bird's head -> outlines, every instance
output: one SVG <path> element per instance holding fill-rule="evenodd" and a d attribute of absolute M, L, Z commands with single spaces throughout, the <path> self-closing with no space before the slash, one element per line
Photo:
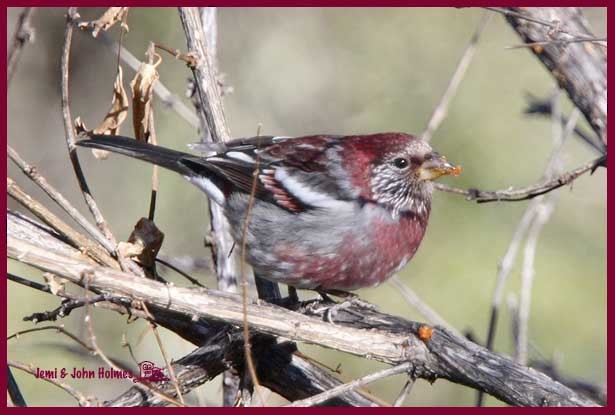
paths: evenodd
<path fill-rule="evenodd" d="M 445 157 L 433 151 L 429 144 L 411 135 L 400 133 L 387 133 L 368 136 L 357 136 L 353 143 L 348 146 L 352 154 L 347 159 L 354 160 L 358 165 L 346 167 L 351 173 L 353 182 L 361 188 L 362 196 L 392 210 L 394 215 L 408 211 L 421 216 L 427 215 L 430 209 L 433 186 L 431 181 L 441 176 L 452 174 L 459 175 L 460 167 L 456 167 L 447 161 Z"/>

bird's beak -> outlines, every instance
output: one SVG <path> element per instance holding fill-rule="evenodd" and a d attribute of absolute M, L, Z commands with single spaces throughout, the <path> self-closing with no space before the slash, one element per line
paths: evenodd
<path fill-rule="evenodd" d="M 458 176 L 461 171 L 461 166 L 455 166 L 448 162 L 445 157 L 433 152 L 431 157 L 426 159 L 421 165 L 418 170 L 419 176 L 419 180 L 433 180 L 441 176 L 452 174 Z"/>

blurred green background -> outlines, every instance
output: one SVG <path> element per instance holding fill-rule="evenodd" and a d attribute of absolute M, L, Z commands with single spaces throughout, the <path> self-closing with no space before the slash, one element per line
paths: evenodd
<path fill-rule="evenodd" d="M 223 99 L 233 136 L 254 136 L 260 123 L 262 133 L 294 136 L 316 133 L 348 134 L 389 131 L 422 132 L 483 12 L 473 8 L 385 9 L 289 9 L 223 8 L 218 11 L 220 72 L 233 91 Z M 431 145 L 464 168 L 462 176 L 444 181 L 458 186 L 496 189 L 530 184 L 540 179 L 552 145 L 551 120 L 523 116 L 526 91 L 544 98 L 554 91 L 554 80 L 528 50 L 504 48 L 521 42 L 501 16 L 494 15 L 483 34 L 474 59 L 442 125 L 433 138 Z M 599 384 L 606 383 L 606 171 L 600 168 L 593 176 L 583 176 L 570 188 L 560 188 L 555 212 L 541 234 L 536 254 L 536 271 L 529 324 L 530 358 L 557 358 L 561 372 Z M 527 202 L 476 204 L 452 194 L 436 193 L 428 234 L 412 262 L 399 276 L 455 328 L 472 331 L 479 341 L 484 341 L 497 268 Z M 37 40 L 27 46 L 8 91 L 8 142 L 74 204 L 87 213 L 67 158 L 60 108 L 59 66 L 64 25 L 64 9 L 37 9 L 32 20 Z M 148 214 L 151 167 L 120 156 L 97 162 L 88 151 L 80 151 L 82 164 L 95 197 L 118 240 L 126 239 L 139 218 Z M 162 171 L 156 221 L 166 236 L 161 253 L 171 256 L 207 256 L 202 242 L 207 228 L 205 196 L 173 173 Z M 71 58 L 71 91 L 73 118 L 80 115 L 90 129 L 99 123 L 109 107 L 117 57 L 100 41 L 76 31 Z M 93 369 L 104 365 L 66 338 L 48 330 L 8 341 L 8 358 L 43 368 L 83 366 Z M 127 349 L 121 347 L 123 335 L 133 347 L 138 360 L 152 360 L 162 367 L 162 358 L 151 333 L 143 321 L 125 324 L 126 319 L 111 312 L 97 311 L 93 317 L 99 343 L 108 355 L 132 364 Z M 130 9 L 125 46 L 141 59 L 150 40 L 185 50 L 186 44 L 176 9 Z M 34 326 L 21 318 L 34 312 L 54 309 L 58 299 L 8 282 L 8 334 Z M 405 405 L 473 405 L 476 392 L 441 380 L 431 384 L 418 380 Z M 197 139 L 197 132 L 173 112 L 156 103 L 156 129 L 161 145 L 182 149 Z M 300 346 L 303 352 L 334 367 L 340 363 L 344 379 L 356 378 L 384 365 L 311 346 Z M 29 405 L 75 405 L 70 397 L 49 384 L 14 371 Z M 425 319 L 409 306 L 390 283 L 358 293 L 387 312 L 417 320 Z M 511 319 L 505 304 L 510 295 L 518 298 L 521 252 L 506 289 L 495 350 L 512 355 Z M 159 71 L 161 81 L 182 100 L 190 74 L 184 64 L 165 54 Z M 97 381 L 70 382 L 84 392 L 108 400 L 129 387 L 129 382 Z M 569 170 L 596 156 L 588 147 L 573 137 L 564 146 L 564 165 Z M 220 405 L 220 378 L 189 396 L 192 404 Z M 369 390 L 391 403 L 404 385 L 403 376 L 369 385 Z M 162 328 L 166 351 L 175 359 L 195 348 Z M 606 9 L 584 9 L 596 36 L 606 36 Z M 82 310 L 78 309 L 60 323 L 86 339 Z M 53 206 L 12 164 L 7 173 L 34 196 Z M 40 272 L 8 260 L 8 271 L 42 281 Z M 7 35 L 11 36 L 20 9 L 9 9 Z M 79 9 L 84 20 L 98 17 L 103 9 Z M 216 283 L 211 274 L 196 275 L 210 287 Z M 124 67 L 125 87 L 135 72 Z M 562 106 L 567 114 L 572 106 L 562 93 Z M 179 284 L 187 284 L 169 271 L 165 276 Z M 132 135 L 130 118 L 121 133 Z M 113 28 L 110 35 L 117 39 L 120 30 Z M 8 208 L 22 210 L 13 200 Z M 487 405 L 502 405 L 489 397 Z M 284 402 L 272 396 L 271 404 Z"/>

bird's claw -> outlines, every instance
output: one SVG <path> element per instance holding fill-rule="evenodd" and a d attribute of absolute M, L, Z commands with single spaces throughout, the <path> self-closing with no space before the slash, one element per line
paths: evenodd
<path fill-rule="evenodd" d="M 378 307 L 361 299 L 355 294 L 342 291 L 327 292 L 321 291 L 319 293 L 325 302 L 334 302 L 335 304 L 331 306 L 320 308 L 321 312 L 324 309 L 323 319 L 333 324 L 335 317 L 339 311 L 344 310 L 358 317 L 363 317 L 357 310 L 353 310 L 351 307 L 356 306 L 356 307 L 372 311 L 376 311 Z M 336 303 L 331 299 L 328 294 L 337 296 L 343 299 L 341 303 Z"/>

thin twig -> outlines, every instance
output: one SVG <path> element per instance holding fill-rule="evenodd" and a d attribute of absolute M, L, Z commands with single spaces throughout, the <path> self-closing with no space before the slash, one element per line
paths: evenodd
<path fill-rule="evenodd" d="M 117 262 L 104 250 L 96 243 L 80 233 L 74 230 L 42 204 L 23 191 L 14 181 L 11 177 L 7 177 L 7 193 L 14 199 L 40 219 L 54 230 L 67 239 L 73 246 L 100 263 L 115 268 L 119 268 Z"/>
<path fill-rule="evenodd" d="M 345 376 L 341 368 L 341 363 L 335 368 L 331 367 L 324 363 L 320 361 L 302 353 L 299 351 L 295 351 L 293 354 L 294 357 L 300 357 L 305 360 L 310 362 L 330 372 L 334 373 L 338 375 L 337 379 L 345 383 L 350 381 L 353 379 L 349 376 Z M 357 388 L 356 392 L 367 398 L 372 402 L 380 406 L 387 407 L 391 406 L 387 401 L 374 395 L 366 389 L 362 388 Z"/>
<path fill-rule="evenodd" d="M 413 378 L 409 376 L 402 390 L 396 399 L 393 405 L 395 407 L 401 407 L 407 398 L 415 382 Z"/>
<path fill-rule="evenodd" d="M 527 365 L 527 350 L 529 338 L 528 331 L 532 289 L 535 273 L 534 264 L 537 242 L 540 234 L 543 227 L 550 217 L 554 207 L 552 201 L 548 202 L 541 201 L 536 208 L 536 214 L 529 231 L 524 250 L 524 256 L 521 274 L 521 286 L 520 291 L 519 316 L 518 320 L 519 324 L 517 342 L 515 357 L 515 361 L 523 365 Z"/>
<path fill-rule="evenodd" d="M 160 350 L 168 372 L 169 374 L 176 393 L 182 405 L 186 405 L 176 374 L 169 359 L 158 330 L 156 325 L 151 321 L 154 320 L 152 315 L 152 319 L 148 320 L 149 326 L 155 337 L 158 346 Z M 141 303 L 146 313 L 151 315 L 145 303 Z"/>
<path fill-rule="evenodd" d="M 90 397 L 87 397 L 82 393 L 68 384 L 49 377 L 41 377 L 39 378 L 60 388 L 75 398 L 80 406 L 92 406 L 92 403 L 97 403 L 95 399 Z M 7 361 L 8 366 L 21 370 L 32 375 L 36 377 L 37 371 L 31 364 L 27 364 L 11 360 Z"/>
<path fill-rule="evenodd" d="M 528 106 L 524 110 L 524 114 L 535 115 L 542 115 L 552 118 L 553 113 L 552 102 L 550 99 L 540 99 L 536 97 L 531 93 L 527 93 Z M 574 127 L 574 134 L 595 150 L 601 155 L 606 155 L 607 149 L 605 143 L 597 136 L 592 136 L 577 126 Z M 561 122 L 563 125 L 567 125 L 570 119 L 562 115 Z M 575 111 L 580 111 L 576 106 Z"/>
<path fill-rule="evenodd" d="M 538 204 L 537 201 L 533 201 L 528 206 L 517 226 L 514 231 L 513 236 L 502 259 L 498 265 L 498 273 L 496 278 L 496 282 L 492 298 L 491 308 L 491 312 L 486 343 L 486 347 L 492 351 L 496 328 L 497 320 L 500 306 L 502 301 L 505 285 L 511 272 L 521 243 L 535 216 L 535 206 Z"/>
<path fill-rule="evenodd" d="M 78 18 L 77 8 L 69 7 L 67 13 L 67 19 L 64 36 L 64 42 L 61 61 L 61 88 L 62 96 L 61 103 L 67 146 L 70 159 L 81 190 L 88 208 L 94 217 L 97 225 L 109 241 L 115 246 L 117 243 L 103 217 L 90 191 L 86 180 L 83 174 L 76 150 L 75 140 L 75 132 L 70 109 L 69 88 L 69 76 L 70 54 L 74 24 L 73 22 Z"/>
<path fill-rule="evenodd" d="M 175 58 L 184 62 L 190 67 L 194 67 L 197 63 L 195 57 L 188 53 L 183 53 L 178 49 L 173 49 L 163 44 L 158 43 L 154 43 L 155 47 L 168 53 L 175 57 Z"/>
<path fill-rule="evenodd" d="M 564 45 L 572 43 L 582 43 L 586 42 L 590 43 L 594 43 L 606 48 L 607 46 L 607 38 L 589 38 L 584 38 L 560 39 L 554 40 L 536 41 L 523 44 L 514 45 L 505 47 L 505 49 L 513 50 L 514 49 L 533 48 L 531 47 L 550 45 L 552 44 L 557 45 L 563 44 Z"/>
<path fill-rule="evenodd" d="M 13 339 L 18 339 L 25 334 L 36 332 L 52 330 L 62 334 L 68 337 L 84 348 L 90 352 L 94 352 L 94 349 L 92 348 L 74 334 L 70 332 L 60 325 L 48 325 L 50 326 L 37 327 L 16 332 L 11 335 L 7 337 L 7 341 Z"/>
<path fill-rule="evenodd" d="M 177 256 L 171 256 L 163 254 L 159 254 L 157 258 L 162 260 L 172 266 L 180 269 L 187 274 L 199 272 L 206 272 L 210 273 L 215 272 L 212 266 L 211 260 L 206 257 L 202 256 L 181 255 Z"/>
<path fill-rule="evenodd" d="M 518 331 L 515 359 L 520 364 L 527 365 L 529 337 L 529 321 L 532 289 L 535 274 L 534 265 L 537 244 L 541 231 L 553 212 L 556 200 L 556 194 L 549 194 L 548 197 L 539 197 L 534 220 L 529 231 L 524 250 L 523 266 L 521 272 L 521 283 L 518 316 Z M 562 168 L 561 157 L 561 150 L 564 143 L 572 133 L 580 115 L 580 111 L 573 112 L 566 126 L 562 128 L 561 106 L 559 100 L 559 94 L 554 94 L 552 108 L 553 149 L 545 171 L 545 177 L 549 178 L 561 172 Z"/>
<path fill-rule="evenodd" d="M 247 319 L 248 307 L 248 282 L 245 273 L 245 254 L 247 239 L 247 231 L 251 212 L 255 199 L 258 175 L 254 173 L 246 215 L 243 226 L 241 244 L 241 256 L 240 271 L 242 283 L 242 304 L 244 316 L 243 323 L 244 345 L 244 351 L 250 375 L 254 388 L 259 396 L 262 406 L 265 406 L 265 400 L 264 400 L 256 372 L 256 368 L 254 364 L 254 360 L 252 355 L 249 331 L 249 327 Z M 256 173 L 259 169 L 260 159 L 257 152 L 254 170 Z"/>
<path fill-rule="evenodd" d="M 123 369 L 116 365 L 103 351 L 98 344 L 94 330 L 89 302 L 86 302 L 85 315 L 84 320 L 87 330 L 91 347 L 94 355 L 99 357 L 110 367 L 121 372 Z M 149 389 L 153 393 L 158 394 L 161 398 L 167 402 L 177 406 L 185 406 L 184 404 L 171 397 L 157 391 L 155 387 L 147 382 L 143 382 L 141 383 L 137 383 L 137 387 Z M 91 277 L 89 273 L 85 272 L 82 275 L 82 280 L 84 285 L 84 289 L 87 299 L 87 293 L 90 289 L 89 285 Z"/>
<path fill-rule="evenodd" d="M 51 289 L 47 285 L 26 279 L 11 273 L 7 273 L 7 280 L 9 280 L 28 287 L 37 290 L 48 293 L 51 293 Z M 64 297 L 63 292 L 57 292 L 56 294 L 61 297 Z"/>
<path fill-rule="evenodd" d="M 27 407 L 26 401 L 22 394 L 20 389 L 10 367 L 7 367 L 7 391 L 11 402 L 7 402 L 7 406 L 11 405 L 18 407 Z"/>
<path fill-rule="evenodd" d="M 562 26 L 559 21 L 550 22 L 545 20 L 540 19 L 510 10 L 505 8 L 495 7 L 483 7 L 486 9 L 495 12 L 499 13 L 506 16 L 510 16 L 525 20 L 548 27 L 552 30 L 554 34 L 558 32 L 579 38 L 587 37 L 587 35 L 580 34 L 572 32 L 563 27 Z"/>
<path fill-rule="evenodd" d="M 76 141 L 72 115 L 70 110 L 69 85 L 70 52 L 72 43 L 72 37 L 74 29 L 74 22 L 79 16 L 75 7 L 69 7 L 67 13 L 61 61 L 61 103 L 67 148 L 70 160 L 81 191 L 87 206 L 93 216 L 98 227 L 113 246 L 117 247 L 117 242 L 102 214 L 94 198 L 91 193 L 80 164 L 75 143 Z M 121 267 L 125 270 L 129 270 L 137 275 L 144 276 L 143 270 L 136 265 L 133 261 L 126 259 L 116 248 L 114 253 L 117 257 Z"/>
<path fill-rule="evenodd" d="M 20 57 L 26 44 L 33 41 L 35 32 L 30 23 L 30 20 L 35 9 L 34 7 L 25 7 L 19 15 L 17 24 L 13 36 L 12 44 L 7 57 L 7 85 L 9 85 Z"/>
<path fill-rule="evenodd" d="M 187 38 L 189 52 L 194 53 L 198 61 L 198 65 L 193 68 L 195 84 L 195 103 L 200 117 L 203 137 L 208 137 L 215 142 L 223 142 L 231 139 L 230 130 L 225 117 L 217 76 L 214 51 L 209 49 L 208 41 L 212 38 L 214 34 L 207 34 L 204 27 L 203 16 L 197 8 L 184 7 L 179 9 L 180 18 Z M 230 235 L 230 226 L 222 211 L 222 207 L 210 202 L 211 226 L 214 234 L 216 246 L 214 258 L 218 280 L 218 287 L 226 291 L 236 291 L 236 276 L 238 269 L 244 279 L 245 274 L 241 260 L 236 254 L 229 255 L 235 243 Z M 246 353 L 246 359 L 249 369 L 253 368 L 251 353 Z M 252 380 L 259 395 L 258 380 L 250 369 Z M 249 343 L 249 337 L 245 337 L 244 342 Z M 216 30 L 211 24 L 208 30 Z"/>
<path fill-rule="evenodd" d="M 151 187 L 150 206 L 148 215 L 149 221 L 154 221 L 157 196 L 159 188 L 159 166 L 153 164 L 152 169 Z M 154 109 L 152 104 L 148 116 L 149 118 L 148 123 L 149 131 L 148 142 L 154 145 L 158 145 L 158 141 L 155 126 Z M 151 41 L 147 51 L 148 63 L 153 65 L 156 55 L 153 44 Z"/>
<path fill-rule="evenodd" d="M 131 307 L 131 301 L 120 301 L 110 302 L 112 301 L 97 302 L 93 303 L 94 306 L 109 310 L 114 311 L 120 314 L 128 314 L 132 317 L 139 317 L 147 320 L 151 317 L 141 310 Z M 19 277 L 9 273 L 7 275 L 7 279 L 17 283 L 39 291 L 47 293 L 72 300 L 77 300 L 77 297 L 66 293 L 62 291 L 54 293 L 51 290 L 47 285 L 42 284 Z M 116 298 L 112 298 L 114 301 Z"/>
<path fill-rule="evenodd" d="M 193 284 L 203 288 L 206 287 L 202 284 L 196 279 L 192 277 L 187 273 L 183 271 L 169 262 L 158 257 L 155 258 L 156 261 L 164 266 L 169 268 L 176 272 L 185 278 Z"/>
<path fill-rule="evenodd" d="M 562 89 L 566 91 L 574 105 L 580 109 L 591 127 L 606 146 L 607 139 L 607 49 L 587 44 L 571 44 L 566 47 L 547 46 L 530 48 L 532 52 Z M 510 7 L 506 10 L 513 12 L 505 17 L 507 21 L 524 42 L 532 42 L 536 40 L 554 39 L 559 40 L 568 38 L 558 35 L 558 29 L 564 21 L 568 29 L 572 28 L 583 35 L 574 35 L 571 37 L 583 38 L 594 37 L 580 7 L 536 7 L 516 8 Z M 550 29 L 542 25 L 528 22 L 528 16 L 535 20 L 548 20 L 554 23 L 554 27 Z"/>
<path fill-rule="evenodd" d="M 401 281 L 397 275 L 393 275 L 388 281 L 394 285 L 398 289 L 398 293 L 403 297 L 406 302 L 417 310 L 421 315 L 427 319 L 427 322 L 433 325 L 439 325 L 447 328 L 452 332 L 459 336 L 463 336 L 458 330 L 453 327 L 432 308 L 419 297 L 414 290 L 413 290 L 406 284 Z"/>
<path fill-rule="evenodd" d="M 213 66 L 209 59 L 209 54 L 203 27 L 198 10 L 194 8 L 180 8 L 179 13 L 186 36 L 189 50 L 196 54 L 199 64 L 193 69 L 199 114 L 203 120 L 202 134 L 209 136 L 216 142 L 222 142 L 231 140 L 230 131 L 226 121 Z M 219 288 L 231 291 L 236 291 L 236 283 L 235 278 L 239 268 L 239 257 L 234 254 L 230 255 L 234 242 L 230 234 L 230 226 L 225 218 L 221 207 L 214 203 L 209 203 L 212 229 L 215 239 L 215 252 L 214 259 L 218 280 Z"/>
<path fill-rule="evenodd" d="M 107 301 L 107 296 L 103 294 L 100 294 L 94 297 L 89 297 L 84 299 L 74 298 L 64 300 L 59 307 L 51 311 L 37 312 L 23 318 L 24 321 L 31 321 L 35 323 L 39 323 L 45 321 L 55 321 L 59 318 L 67 317 L 74 310 L 90 304 L 94 304 Z"/>
<path fill-rule="evenodd" d="M 491 17 L 491 13 L 484 13 L 481 18 L 475 31 L 459 62 L 443 96 L 433 112 L 431 116 L 425 131 L 421 134 L 421 138 L 425 141 L 430 141 L 434 133 L 446 116 L 450 103 L 463 79 L 468 67 L 474 56 L 478 42 L 482 33 Z"/>
<path fill-rule="evenodd" d="M 560 372 L 556 363 L 552 359 L 539 361 L 535 360 L 529 362 L 529 366 L 538 370 L 546 374 L 555 380 L 565 385 L 571 389 L 586 396 L 604 406 L 607 404 L 607 393 L 606 386 L 593 383 L 585 379 L 565 375 Z"/>
<path fill-rule="evenodd" d="M 588 172 L 593 172 L 597 167 L 606 166 L 606 156 L 594 159 L 575 169 L 567 172 L 553 179 L 549 179 L 526 187 L 505 189 L 493 191 L 484 191 L 472 188 L 468 189 L 464 189 L 448 186 L 441 183 L 434 183 L 434 187 L 438 190 L 465 196 L 467 200 L 479 203 L 483 203 L 499 201 L 517 201 L 528 200 L 547 193 L 571 183 L 579 177 Z"/>
<path fill-rule="evenodd" d="M 372 382 L 378 380 L 391 376 L 406 372 L 412 369 L 412 363 L 407 362 L 362 377 L 348 383 L 343 384 L 331 389 L 311 397 L 293 402 L 286 406 L 293 407 L 308 407 L 316 405 L 346 392 L 354 390 L 362 386 Z"/>
<path fill-rule="evenodd" d="M 530 202 L 515 230 L 506 252 L 502 260 L 498 265 L 498 273 L 492 299 L 490 318 L 488 326 L 486 345 L 487 349 L 492 350 L 496 332 L 499 310 L 503 296 L 504 288 L 510 274 L 520 246 L 523 239 L 528 232 L 532 233 L 531 229 L 532 225 L 540 214 L 541 206 L 543 197 L 538 197 Z M 564 139 L 555 143 L 545 169 L 544 177 L 548 179 L 553 176 L 556 171 L 555 167 L 559 164 L 559 156 Z M 574 130 L 581 112 L 575 108 L 566 124 L 562 137 L 566 138 L 571 135 Z M 552 111 L 552 118 L 554 121 L 554 128 L 559 128 L 556 124 L 561 125 L 562 118 L 559 110 Z M 484 396 L 482 390 L 477 393 L 477 406 L 482 406 Z M 528 282 L 526 273 L 525 290 L 528 290 L 527 284 Z M 515 344 L 518 348 L 519 341 L 515 338 Z M 515 320 L 519 322 L 519 315 Z M 537 238 L 537 234 L 532 237 Z"/>
<path fill-rule="evenodd" d="M 113 253 L 115 248 L 96 226 L 92 225 L 60 192 L 47 182 L 44 176 L 39 173 L 37 168 L 27 163 L 11 146 L 7 146 L 7 152 L 10 158 L 24 173 L 28 177 L 35 183 L 74 220 L 91 236 L 110 253 Z"/>
<path fill-rule="evenodd" d="M 159 80 L 154 84 L 154 92 L 161 101 L 164 107 L 170 108 L 193 127 L 198 129 L 199 123 L 198 118 L 192 110 L 174 94 Z M 141 63 L 130 51 L 113 40 L 109 35 L 104 32 L 99 32 L 98 38 L 107 46 L 111 48 L 114 52 L 118 53 L 123 62 L 136 72 L 139 68 Z"/>

